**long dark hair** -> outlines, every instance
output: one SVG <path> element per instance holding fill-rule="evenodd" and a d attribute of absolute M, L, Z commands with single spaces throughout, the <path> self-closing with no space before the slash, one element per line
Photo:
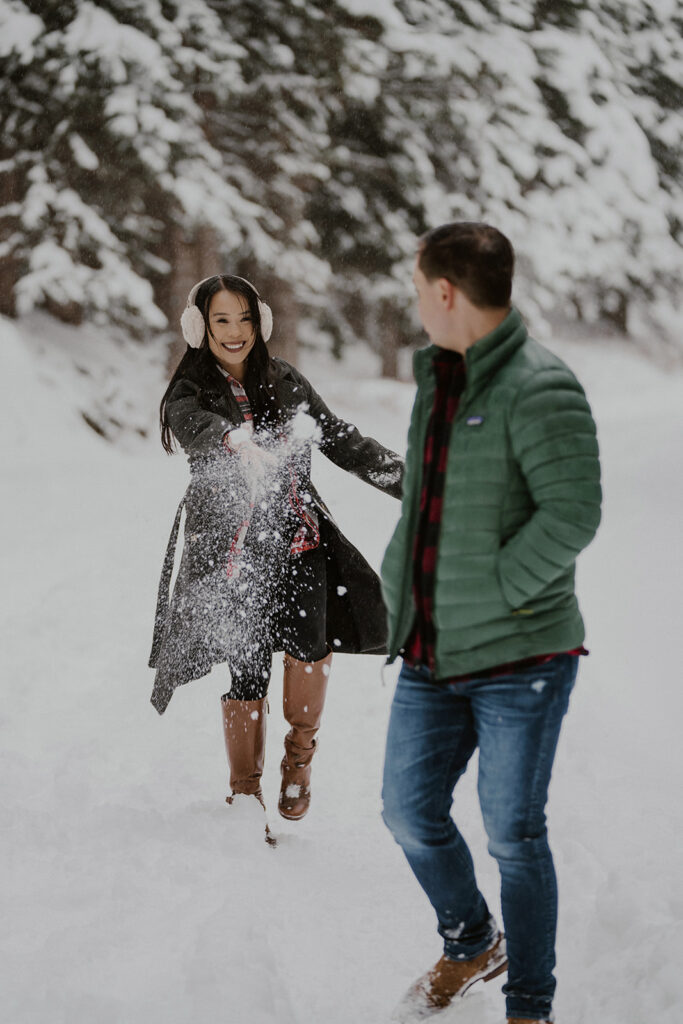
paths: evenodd
<path fill-rule="evenodd" d="M 209 347 L 209 308 L 212 297 L 219 291 L 225 290 L 243 297 L 247 302 L 256 335 L 255 342 L 247 358 L 247 367 L 244 385 L 250 403 L 256 430 L 275 424 L 281 420 L 281 412 L 275 387 L 273 363 L 262 335 L 257 290 L 248 282 L 240 277 L 225 274 L 213 276 L 202 283 L 195 297 L 195 304 L 202 314 L 205 326 L 204 336 L 199 348 L 188 347 L 173 375 L 160 403 L 160 423 L 162 446 L 171 455 L 175 449 L 175 441 L 167 413 L 167 400 L 177 381 L 184 378 L 189 379 L 198 384 L 202 390 L 216 390 L 216 361 Z"/>

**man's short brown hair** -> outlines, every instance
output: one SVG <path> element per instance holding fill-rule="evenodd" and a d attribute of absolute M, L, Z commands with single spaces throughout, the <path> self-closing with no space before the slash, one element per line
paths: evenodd
<path fill-rule="evenodd" d="M 499 230 L 486 224 L 473 222 L 452 222 L 430 230 L 420 240 L 418 254 L 418 267 L 427 279 L 431 281 L 443 277 L 461 290 L 472 304 L 480 308 L 500 308 L 508 306 L 510 302 L 514 264 L 514 253 L 511 243 Z"/>

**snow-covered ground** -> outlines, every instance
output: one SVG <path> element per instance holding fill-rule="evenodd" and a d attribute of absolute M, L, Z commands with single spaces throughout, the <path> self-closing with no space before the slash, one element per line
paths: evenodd
<path fill-rule="evenodd" d="M 52 377 L 5 320 L 0 338 L 2 469 L 2 865 L 3 902 L 0 941 L 0 1018 L 8 1024 L 343 1024 L 381 1024 L 412 979 L 441 955 L 432 912 L 380 819 L 380 779 L 386 723 L 397 669 L 387 669 L 383 686 L 380 658 L 336 657 L 314 776 L 310 816 L 296 825 L 270 814 L 280 845 L 246 845 L 225 804 L 226 772 L 218 697 L 227 687 L 224 669 L 177 692 L 163 719 L 148 704 L 153 676 L 146 666 L 158 574 L 171 520 L 186 477 L 184 458 L 166 458 L 156 440 L 115 448 L 92 433 L 70 409 L 70 377 Z M 557 346 L 586 386 L 599 423 L 606 489 L 605 518 L 597 539 L 580 561 L 579 583 L 591 654 L 583 663 L 556 764 L 549 815 L 561 891 L 556 1017 L 561 1024 L 679 1024 L 683 1015 L 680 938 L 681 657 L 683 374 L 659 370 L 614 341 Z M 303 356 L 301 366 L 337 412 L 402 451 L 413 387 L 375 379 L 373 359 L 358 349 L 342 366 L 319 355 Z M 399 505 L 317 459 L 316 480 L 344 529 L 377 567 L 395 521 Z M 474 763 L 456 791 L 456 817 L 472 844 L 482 886 L 493 907 L 497 902 L 497 869 L 488 855 L 475 793 Z M 497 981 L 439 1018 L 446 1024 L 499 1024 L 505 1013 Z M 284 726 L 278 665 L 272 682 L 265 794 L 274 811 Z"/>

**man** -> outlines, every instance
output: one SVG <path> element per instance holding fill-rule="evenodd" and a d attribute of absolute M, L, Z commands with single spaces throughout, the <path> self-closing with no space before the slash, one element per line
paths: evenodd
<path fill-rule="evenodd" d="M 509 1024 L 551 1020 L 554 979 L 557 888 L 543 815 L 553 760 L 584 640 L 584 628 L 574 592 L 574 559 L 593 537 L 599 523 L 601 494 L 596 430 L 584 393 L 573 374 L 559 359 L 529 337 L 519 313 L 510 304 L 514 256 L 510 243 L 498 230 L 483 224 L 451 223 L 432 230 L 420 242 L 414 273 L 421 321 L 433 344 L 415 354 L 417 391 L 409 433 L 401 517 L 382 564 L 383 588 L 388 611 L 390 660 L 402 653 L 404 661 L 391 711 L 384 778 L 384 818 L 436 912 L 445 955 L 412 986 L 399 1008 L 398 1020 L 425 1019 L 458 999 L 473 983 L 508 972 L 505 992 Z M 470 851 L 450 816 L 453 789 L 476 748 L 479 752 L 478 793 L 491 852 L 500 868 L 504 939 L 476 883 Z"/>

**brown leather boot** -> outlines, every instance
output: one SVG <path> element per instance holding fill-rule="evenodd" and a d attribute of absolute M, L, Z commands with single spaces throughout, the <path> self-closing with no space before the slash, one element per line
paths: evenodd
<path fill-rule="evenodd" d="M 320 725 L 332 657 L 331 653 L 317 662 L 302 662 L 286 654 L 284 660 L 283 708 L 285 718 L 291 727 L 285 738 L 285 755 L 281 764 L 282 782 L 278 806 L 279 813 L 288 820 L 298 820 L 307 813 L 310 803 L 310 784 L 311 762 L 317 746 L 315 737 Z"/>
<path fill-rule="evenodd" d="M 266 699 L 247 701 L 222 698 L 223 724 L 226 749 L 230 770 L 230 784 L 232 795 L 240 793 L 254 795 L 263 803 L 261 788 L 261 779 L 264 762 L 266 727 Z M 225 800 L 231 803 L 231 795 Z"/>
<path fill-rule="evenodd" d="M 454 961 L 443 956 L 432 969 L 416 981 L 406 994 L 397 1010 L 394 1019 L 400 1021 L 426 1018 L 449 1006 L 455 1000 L 463 996 L 471 986 L 480 980 L 489 981 L 504 972 L 507 967 L 507 959 L 504 936 L 499 932 L 492 945 L 482 953 L 470 960 Z"/>
<path fill-rule="evenodd" d="M 226 797 L 226 802 L 232 805 L 234 796 L 241 794 L 249 796 L 253 795 L 263 809 L 263 821 L 266 842 L 276 846 L 276 839 L 271 835 L 265 814 L 265 806 L 261 789 L 261 778 L 264 764 L 267 702 L 266 698 L 252 701 L 245 701 L 221 698 L 225 742 L 230 770 L 231 795 Z"/>

